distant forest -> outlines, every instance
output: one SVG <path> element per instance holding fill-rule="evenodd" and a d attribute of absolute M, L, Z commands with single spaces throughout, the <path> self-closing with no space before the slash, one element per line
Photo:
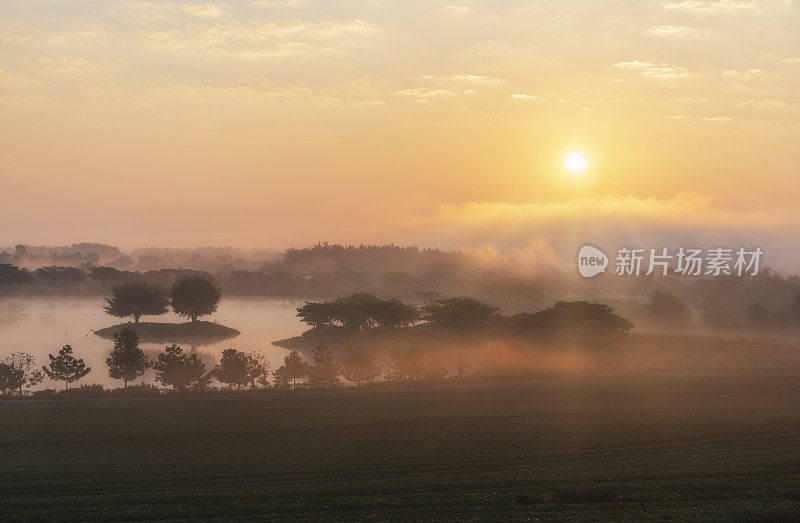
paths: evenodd
<path fill-rule="evenodd" d="M 140 281 L 168 288 L 182 276 L 197 275 L 213 278 L 227 296 L 266 296 L 293 299 L 346 296 L 352 293 L 370 293 L 382 298 L 397 298 L 419 303 L 445 296 L 470 295 L 501 308 L 508 314 L 551 305 L 561 299 L 586 299 L 610 305 L 635 322 L 638 329 L 677 332 L 703 331 L 787 335 L 800 333 L 800 277 L 779 275 L 764 267 L 757 276 L 684 277 L 679 275 L 636 277 L 600 277 L 584 281 L 571 271 L 524 274 L 507 270 L 502 259 L 489 259 L 473 253 L 394 245 L 343 245 L 322 243 L 306 248 L 291 248 L 281 252 L 211 247 L 187 249 L 144 248 L 126 252 L 114 246 L 96 243 L 81 243 L 68 246 L 51 247 L 19 245 L 0 249 L 0 295 L 44 295 L 62 293 L 108 295 L 112 286 Z"/>

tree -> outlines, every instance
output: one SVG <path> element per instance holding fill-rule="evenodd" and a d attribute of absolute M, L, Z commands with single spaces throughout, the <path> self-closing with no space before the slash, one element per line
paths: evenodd
<path fill-rule="evenodd" d="M 546 343 L 553 345 L 587 348 L 595 348 L 602 345 L 612 344 L 623 338 L 633 327 L 632 323 L 614 313 L 614 309 L 607 305 L 582 301 L 558 301 L 552 307 L 533 313 L 523 313 L 508 318 L 507 323 L 511 332 L 522 340 Z"/>
<path fill-rule="evenodd" d="M 156 380 L 165 386 L 172 386 L 174 390 L 185 390 L 190 388 L 199 389 L 207 382 L 206 367 L 196 354 L 185 354 L 180 346 L 174 344 L 166 347 L 164 351 L 158 355 L 157 361 L 153 363 L 153 367 L 156 371 Z"/>
<path fill-rule="evenodd" d="M 4 364 L 10 367 L 7 376 L 9 386 L 13 389 L 18 391 L 20 397 L 23 397 L 23 387 L 27 388 L 31 388 L 44 381 L 45 375 L 38 367 L 33 356 L 27 353 L 18 352 L 12 354 L 3 360 Z"/>
<path fill-rule="evenodd" d="M 337 319 L 336 314 L 338 307 L 336 303 L 332 302 L 307 302 L 297 309 L 297 315 L 301 321 L 307 324 L 313 328 L 318 328 L 331 327 Z"/>
<path fill-rule="evenodd" d="M 221 299 L 221 291 L 214 282 L 204 276 L 196 275 L 181 278 L 173 285 L 170 291 L 170 302 L 174 311 L 179 315 L 189 317 L 194 324 L 200 316 L 211 314 L 215 312 Z"/>
<path fill-rule="evenodd" d="M 59 351 L 58 356 L 48 355 L 50 360 L 50 366 L 42 366 L 42 369 L 52 381 L 65 381 L 65 390 L 69 388 L 69 384 L 80 379 L 85 376 L 91 371 L 91 367 L 87 367 L 83 359 L 78 359 L 73 356 L 73 350 L 70 345 L 66 345 Z"/>
<path fill-rule="evenodd" d="M 387 379 L 394 381 L 409 381 L 418 380 L 424 377 L 425 367 L 420 358 L 418 349 L 411 346 L 408 350 L 396 349 L 390 351 L 390 356 L 389 369 L 387 373 Z"/>
<path fill-rule="evenodd" d="M 349 381 L 355 383 L 360 387 L 365 383 L 372 382 L 380 376 L 381 372 L 380 366 L 376 364 L 374 356 L 363 349 L 352 349 L 342 363 L 342 375 Z"/>
<path fill-rule="evenodd" d="M 462 378 L 465 371 L 469 369 L 471 365 L 468 358 L 463 354 L 459 354 L 456 365 L 459 377 Z"/>
<path fill-rule="evenodd" d="M 76 286 L 79 282 L 83 282 L 86 278 L 83 272 L 79 269 L 75 267 L 61 266 L 48 266 L 41 267 L 34 272 L 37 277 L 49 281 L 53 287 L 58 281 L 65 286 L 72 284 Z"/>
<path fill-rule="evenodd" d="M 691 317 L 690 311 L 680 299 L 672 293 L 656 290 L 652 295 L 651 300 L 647 312 L 650 319 L 661 324 L 672 327 L 686 326 L 690 323 Z"/>
<path fill-rule="evenodd" d="M 15 367 L 11 364 L 4 361 L 0 363 L 0 391 L 5 396 L 13 391 L 15 391 L 24 384 L 24 370 Z"/>
<path fill-rule="evenodd" d="M 137 332 L 132 328 L 125 326 L 118 332 L 114 334 L 114 347 L 109 358 L 106 359 L 106 363 L 109 368 L 109 376 L 114 379 L 122 379 L 126 389 L 129 382 L 143 375 L 146 370 L 150 367 L 150 361 L 139 346 L 139 338 Z"/>
<path fill-rule="evenodd" d="M 248 354 L 248 382 L 253 390 L 256 388 L 256 383 L 267 389 L 270 385 L 269 379 L 270 375 L 270 364 L 266 357 L 262 354 L 253 352 Z"/>
<path fill-rule="evenodd" d="M 214 368 L 213 373 L 215 378 L 222 383 L 228 385 L 229 389 L 235 386 L 239 388 L 251 382 L 250 373 L 250 368 L 251 362 L 246 353 L 231 348 L 223 351 L 221 359 L 218 365 Z"/>
<path fill-rule="evenodd" d="M 314 363 L 309 370 L 309 382 L 314 386 L 324 388 L 331 387 L 339 384 L 339 377 L 341 373 L 341 368 L 335 361 L 334 354 L 332 350 L 322 342 L 313 351 L 313 359 Z"/>
<path fill-rule="evenodd" d="M 423 306 L 423 320 L 431 324 L 440 326 L 460 333 L 466 336 L 469 332 L 479 330 L 488 326 L 496 319 L 499 309 L 468 297 L 464 296 L 439 299 Z"/>
<path fill-rule="evenodd" d="M 138 324 L 141 316 L 166 314 L 167 310 L 168 300 L 163 288 L 157 285 L 149 285 L 143 281 L 121 285 L 112 287 L 112 297 L 107 299 L 104 309 L 109 315 L 122 318 L 130 316 L 134 319 L 134 323 Z"/>
<path fill-rule="evenodd" d="M 406 327 L 414 324 L 419 319 L 419 311 L 414 305 L 408 304 L 396 299 L 390 299 L 381 301 L 370 308 L 370 315 L 378 328 L 387 329 Z"/>
<path fill-rule="evenodd" d="M 308 376 L 309 369 L 301 354 L 297 350 L 293 350 L 289 355 L 284 358 L 284 365 L 278 368 L 274 373 L 276 387 L 288 386 L 290 380 L 293 388 L 296 388 L 296 380 Z"/>
<path fill-rule="evenodd" d="M 444 381 L 447 377 L 447 367 L 437 358 L 432 356 L 424 363 L 422 371 L 422 378 L 429 381 Z"/>
<path fill-rule="evenodd" d="M 16 265 L 5 263 L 0 263 L 0 287 L 9 287 L 15 285 L 33 283 L 33 278 L 27 269 L 17 267 Z"/>

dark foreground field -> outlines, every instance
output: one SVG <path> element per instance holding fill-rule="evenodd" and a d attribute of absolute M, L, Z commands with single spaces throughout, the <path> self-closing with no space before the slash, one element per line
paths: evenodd
<path fill-rule="evenodd" d="M 0 404 L 0 516 L 6 519 L 298 518 L 469 518 L 671 518 L 800 519 L 800 384 L 797 380 L 736 378 L 685 378 L 650 375 L 419 390 L 155 399 L 151 400 Z"/>

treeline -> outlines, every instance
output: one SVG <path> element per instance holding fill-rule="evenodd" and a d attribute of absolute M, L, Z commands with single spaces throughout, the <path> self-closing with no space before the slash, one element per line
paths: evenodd
<path fill-rule="evenodd" d="M 297 309 L 297 316 L 314 331 L 383 331 L 418 328 L 450 332 L 466 339 L 472 336 L 499 338 L 511 338 L 521 341 L 546 343 L 552 345 L 568 344 L 573 347 L 594 348 L 615 343 L 633 328 L 633 324 L 615 313 L 609 305 L 584 301 L 559 301 L 552 306 L 533 313 L 528 312 L 507 316 L 500 314 L 499 309 L 475 299 L 464 296 L 431 298 L 428 302 L 420 306 L 395 299 L 384 300 L 370 294 L 360 293 L 326 302 L 307 302 Z"/>
<path fill-rule="evenodd" d="M 80 386 L 76 391 L 69 386 L 93 372 L 83 359 L 77 357 L 71 345 L 66 345 L 55 355 L 49 354 L 49 365 L 39 366 L 32 355 L 24 353 L 14 353 L 0 362 L 0 392 L 6 397 L 24 397 L 26 392 L 40 384 L 47 378 L 64 384 L 64 389 L 59 393 L 51 389 L 31 392 L 32 397 L 69 397 L 115 395 L 147 395 L 160 394 L 163 388 L 176 392 L 199 392 L 213 390 L 212 382 L 216 381 L 225 390 L 247 390 L 326 389 L 348 386 L 362 387 L 382 379 L 388 382 L 421 383 L 443 382 L 448 376 L 447 368 L 435 357 L 423 359 L 417 349 L 393 350 L 385 364 L 380 364 L 373 353 L 357 348 L 339 355 L 323 343 L 313 350 L 311 361 L 307 361 L 297 350 L 284 357 L 284 363 L 272 373 L 265 355 L 254 352 L 246 353 L 233 348 L 224 350 L 218 363 L 210 369 L 195 353 L 187 353 L 178 345 L 169 345 L 152 361 L 139 346 L 139 338 L 134 328 L 125 327 L 114 336 L 114 346 L 106 362 L 108 375 L 113 379 L 122 381 L 123 388 L 108 390 L 97 384 Z M 145 383 L 130 385 L 134 381 L 140 379 L 149 369 L 153 369 L 156 385 Z M 459 361 L 459 375 L 468 365 Z"/>
<path fill-rule="evenodd" d="M 374 278 L 366 273 L 350 271 L 320 272 L 298 274 L 284 270 L 233 270 L 215 273 L 185 269 L 162 269 L 143 272 L 122 270 L 106 266 L 79 267 L 63 266 L 44 266 L 32 271 L 12 264 L 0 264 L 0 291 L 16 288 L 18 292 L 84 292 L 105 293 L 110 287 L 140 282 L 169 288 L 177 279 L 187 276 L 200 276 L 217 281 L 226 293 L 240 295 L 261 295 L 283 297 L 298 297 L 340 295 L 349 292 L 376 292 L 413 296 L 419 293 L 432 292 L 450 293 L 454 291 L 526 301 L 541 301 L 545 296 L 554 294 L 560 283 L 514 277 L 506 274 L 455 271 L 448 267 L 440 267 L 421 277 L 405 272 L 385 272 Z"/>

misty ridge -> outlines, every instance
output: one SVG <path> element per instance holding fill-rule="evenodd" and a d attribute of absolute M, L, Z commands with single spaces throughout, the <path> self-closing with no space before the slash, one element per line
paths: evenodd
<path fill-rule="evenodd" d="M 636 331 L 683 333 L 726 333 L 793 336 L 800 333 L 800 277 L 785 276 L 764 268 L 755 276 L 684 277 L 677 274 L 611 278 L 604 275 L 587 281 L 568 268 L 528 274 L 514 270 L 500 257 L 487 258 L 486 254 L 392 245 L 370 245 L 350 246 L 322 243 L 306 248 L 290 248 L 281 253 L 267 250 L 242 250 L 226 247 L 203 247 L 188 249 L 142 248 L 126 252 L 114 246 L 96 243 L 81 243 L 68 246 L 52 247 L 19 245 L 0 249 L 0 293 L 8 295 L 44 295 L 61 294 L 108 295 L 112 287 L 137 282 L 168 288 L 182 277 L 197 275 L 213 280 L 229 296 L 259 296 L 300 299 L 313 298 L 340 298 L 356 293 L 367 293 L 384 298 L 397 298 L 419 304 L 434 297 L 469 296 L 499 307 L 509 314 L 543 309 L 560 300 L 588 300 L 612 306 L 619 314 L 634 322 Z"/>

